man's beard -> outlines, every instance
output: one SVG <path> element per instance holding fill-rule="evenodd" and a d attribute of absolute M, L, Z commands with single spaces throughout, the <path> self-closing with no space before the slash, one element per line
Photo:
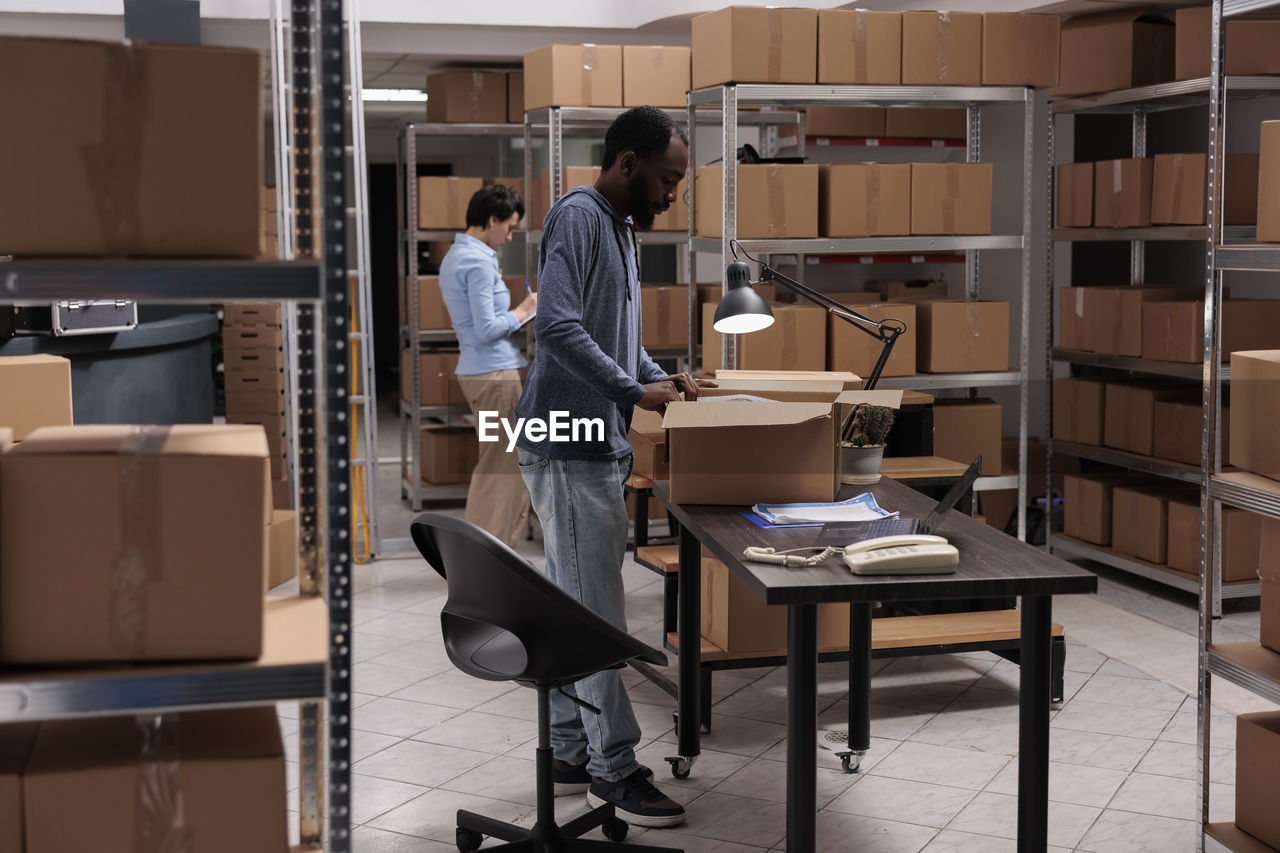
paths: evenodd
<path fill-rule="evenodd" d="M 636 229 L 647 232 L 653 225 L 657 213 L 648 197 L 645 179 L 642 175 L 637 174 L 629 181 L 628 186 L 631 204 L 631 216 Z"/>

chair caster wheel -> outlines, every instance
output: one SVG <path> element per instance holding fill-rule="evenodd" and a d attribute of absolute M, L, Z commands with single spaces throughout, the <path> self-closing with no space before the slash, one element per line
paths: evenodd
<path fill-rule="evenodd" d="M 603 823 L 601 828 L 603 833 L 607 839 L 613 842 L 623 842 L 628 833 L 628 824 L 620 819 L 615 817 L 608 820 Z"/>
<path fill-rule="evenodd" d="M 456 845 L 460 853 L 472 853 L 480 848 L 483 838 L 481 834 L 472 830 L 459 827 L 456 831 Z"/>
<path fill-rule="evenodd" d="M 670 765 L 673 777 L 677 779 L 686 779 L 689 777 L 693 763 L 693 758 L 682 756 L 670 757 L 666 759 Z"/>
<path fill-rule="evenodd" d="M 862 758 L 865 753 L 861 752 L 842 752 L 836 754 L 840 758 L 843 772 L 850 774 L 856 773 L 859 771 Z"/>

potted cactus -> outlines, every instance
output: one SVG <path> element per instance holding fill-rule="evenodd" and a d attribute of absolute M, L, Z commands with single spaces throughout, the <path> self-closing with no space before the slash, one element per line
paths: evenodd
<path fill-rule="evenodd" d="M 894 412 L 890 408 L 865 404 L 855 407 L 843 427 L 840 455 L 841 459 L 841 482 L 856 485 L 871 485 L 879 481 L 886 439 L 894 421 Z"/>

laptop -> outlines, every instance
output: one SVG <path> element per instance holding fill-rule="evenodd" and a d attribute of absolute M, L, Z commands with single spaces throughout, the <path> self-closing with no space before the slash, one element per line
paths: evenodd
<path fill-rule="evenodd" d="M 894 517 L 856 523 L 831 523 L 824 525 L 814 543 L 818 546 L 842 546 L 872 538 L 891 536 L 921 534 L 931 534 L 939 527 L 946 516 L 975 482 L 981 469 L 981 455 L 971 462 L 961 477 L 930 512 L 923 518 Z"/>

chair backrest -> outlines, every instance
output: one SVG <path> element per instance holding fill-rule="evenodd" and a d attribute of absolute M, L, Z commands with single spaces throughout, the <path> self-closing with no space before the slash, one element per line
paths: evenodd
<path fill-rule="evenodd" d="M 411 524 L 411 535 L 423 558 L 446 579 L 449 594 L 441 616 L 447 654 L 460 671 L 488 680 L 516 680 L 550 684 L 570 683 L 587 675 L 636 659 L 665 666 L 666 655 L 615 627 L 562 590 L 510 547 L 479 527 L 460 518 L 438 513 L 423 513 Z"/>

